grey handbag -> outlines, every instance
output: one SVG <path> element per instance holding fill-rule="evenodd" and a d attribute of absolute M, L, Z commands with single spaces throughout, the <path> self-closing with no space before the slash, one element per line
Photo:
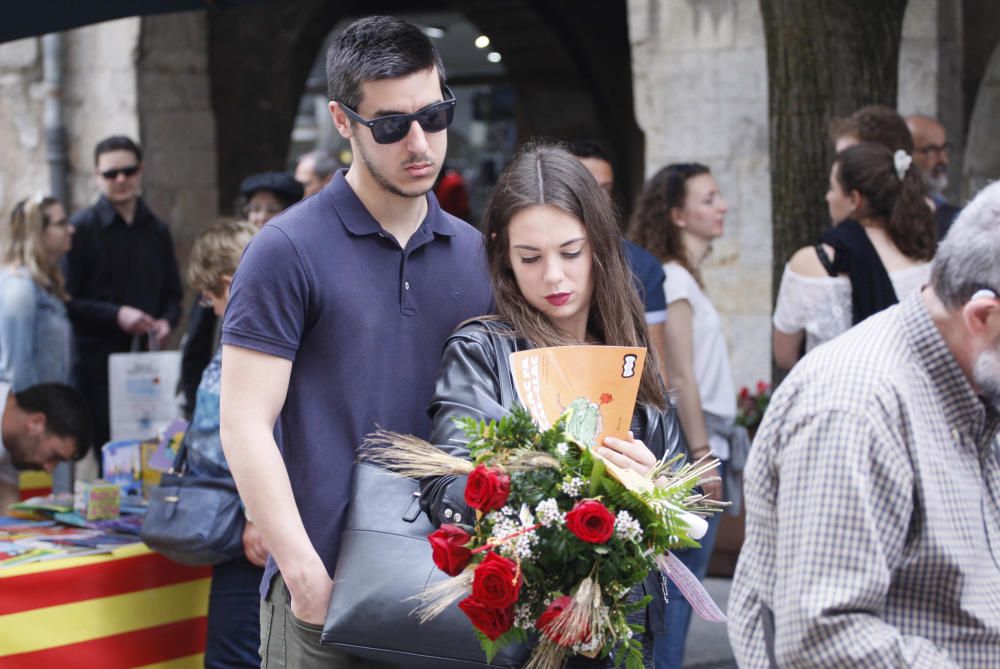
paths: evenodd
<path fill-rule="evenodd" d="M 436 529 L 419 508 L 418 483 L 414 480 L 394 476 L 372 464 L 361 462 L 353 467 L 353 490 L 335 573 L 333 591 L 321 640 L 363 660 L 425 669 L 472 669 L 491 666 L 514 668 L 524 665 L 530 649 L 519 645 L 508 646 L 488 664 L 469 620 L 454 604 L 441 615 L 423 624 L 411 613 L 418 603 L 408 599 L 429 585 L 449 577 L 434 566 L 427 536 Z"/>
<path fill-rule="evenodd" d="M 242 539 L 245 522 L 242 504 L 232 477 L 212 477 L 192 475 L 187 472 L 187 444 L 184 440 L 170 470 L 162 476 L 161 483 L 151 492 L 149 506 L 140 531 L 140 538 L 152 549 L 179 563 L 194 566 L 214 565 L 240 557 L 244 554 Z"/>

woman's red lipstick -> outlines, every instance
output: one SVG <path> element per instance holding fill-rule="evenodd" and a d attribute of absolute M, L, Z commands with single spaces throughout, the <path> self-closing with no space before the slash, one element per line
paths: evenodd
<path fill-rule="evenodd" d="M 569 299 L 571 295 L 570 293 L 555 293 L 546 296 L 545 299 L 551 304 L 555 306 L 561 306 L 565 304 Z"/>

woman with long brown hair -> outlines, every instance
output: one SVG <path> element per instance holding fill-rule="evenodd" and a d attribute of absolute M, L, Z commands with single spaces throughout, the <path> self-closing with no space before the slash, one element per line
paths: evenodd
<path fill-rule="evenodd" d="M 572 154 L 558 146 L 541 144 L 525 147 L 502 174 L 486 209 L 484 232 L 497 313 L 461 325 L 447 342 L 430 411 L 434 424 L 430 441 L 455 454 L 466 454 L 464 433 L 455 423 L 454 418 L 501 419 L 516 401 L 508 357 L 511 352 L 539 347 L 592 344 L 647 347 L 644 311 L 630 276 L 612 206 L 592 176 Z M 644 473 L 675 450 L 677 439 L 676 419 L 660 382 L 655 352 L 650 351 L 640 383 L 637 407 L 632 419 L 632 440 L 606 439 L 600 452 L 614 463 Z M 472 523 L 474 518 L 463 501 L 464 479 L 445 477 L 424 484 L 421 503 L 435 523 Z M 644 589 L 653 596 L 646 629 L 662 633 L 664 601 L 658 573 L 649 576 Z M 570 666 L 605 666 L 576 657 Z"/>
<path fill-rule="evenodd" d="M 74 231 L 61 204 L 52 197 L 37 196 L 18 202 L 13 209 L 8 224 L 0 236 L 0 380 L 9 383 L 15 391 L 46 382 L 69 383 L 71 370 L 71 331 L 65 304 L 68 299 L 60 266 L 60 260 L 70 248 Z"/>
<path fill-rule="evenodd" d="M 725 497 L 738 504 L 739 496 L 733 469 L 726 466 L 733 452 L 742 453 L 747 446 L 745 431 L 735 426 L 736 398 L 720 316 L 703 289 L 700 267 L 710 252 L 712 242 L 722 235 L 727 207 L 709 167 L 696 163 L 677 163 L 662 168 L 643 187 L 629 229 L 631 239 L 664 262 L 668 317 L 666 326 L 667 372 L 677 395 L 678 415 L 688 457 L 694 461 L 711 454 L 720 460 L 720 471 L 729 489 L 725 495 L 718 477 L 702 482 L 703 491 L 716 500 Z M 655 637 L 657 668 L 678 669 L 682 663 L 691 607 L 673 583 L 669 583 L 665 635 Z M 718 515 L 708 518 L 708 531 L 699 541 L 702 547 L 675 553 L 700 580 L 705 576 L 719 523 Z"/>
<path fill-rule="evenodd" d="M 893 151 L 881 145 L 862 142 L 837 153 L 832 165 L 826 198 L 833 227 L 824 234 L 821 242 L 798 250 L 785 267 L 775 309 L 773 342 L 775 358 L 779 366 L 790 370 L 803 353 L 838 335 L 865 318 L 895 303 L 927 282 L 930 275 L 930 262 L 936 250 L 936 228 L 919 171 L 905 150 Z"/>

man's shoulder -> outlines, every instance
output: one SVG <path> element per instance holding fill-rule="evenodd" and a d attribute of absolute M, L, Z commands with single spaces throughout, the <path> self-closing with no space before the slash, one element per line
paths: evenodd
<path fill-rule="evenodd" d="M 78 231 L 82 227 L 88 227 L 96 224 L 98 220 L 98 203 L 94 203 L 73 213 L 69 218 L 69 223 L 73 225 Z"/>
<path fill-rule="evenodd" d="M 650 276 L 655 276 L 664 277 L 665 275 L 662 264 L 653 254 L 628 239 L 624 239 L 624 247 L 626 254 L 626 258 L 632 271 L 641 277 Z"/>
<path fill-rule="evenodd" d="M 802 396 L 800 405 L 805 412 L 820 406 L 830 409 L 866 413 L 877 405 L 884 406 L 884 400 L 898 393 L 898 385 L 907 384 L 914 360 L 906 335 L 898 304 L 875 315 L 836 338 L 818 347 L 795 365 L 785 382 L 798 388 Z"/>

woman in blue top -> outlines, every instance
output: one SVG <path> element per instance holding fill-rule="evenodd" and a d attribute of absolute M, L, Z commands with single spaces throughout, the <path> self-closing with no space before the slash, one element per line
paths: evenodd
<path fill-rule="evenodd" d="M 243 534 L 244 556 L 215 566 L 210 587 L 205 663 L 205 668 L 259 667 L 259 586 L 268 552 L 252 521 L 247 517 Z M 195 242 L 190 259 L 188 276 L 190 285 L 200 292 L 202 305 L 221 317 L 228 302 L 232 278 L 243 252 L 256 230 L 250 222 L 226 220 L 218 222 L 201 233 Z M 218 477 L 231 476 L 220 442 L 220 410 L 221 346 L 203 372 L 197 391 L 192 420 L 186 436 L 188 472 L 194 475 Z"/>
<path fill-rule="evenodd" d="M 37 384 L 50 382 L 68 383 L 71 367 L 71 329 L 64 304 L 68 298 L 60 268 L 60 260 L 70 250 L 74 228 L 69 224 L 63 207 L 55 198 L 38 196 L 20 201 L 13 209 L 9 224 L 0 236 L 0 380 L 9 382 L 15 392 Z"/>

